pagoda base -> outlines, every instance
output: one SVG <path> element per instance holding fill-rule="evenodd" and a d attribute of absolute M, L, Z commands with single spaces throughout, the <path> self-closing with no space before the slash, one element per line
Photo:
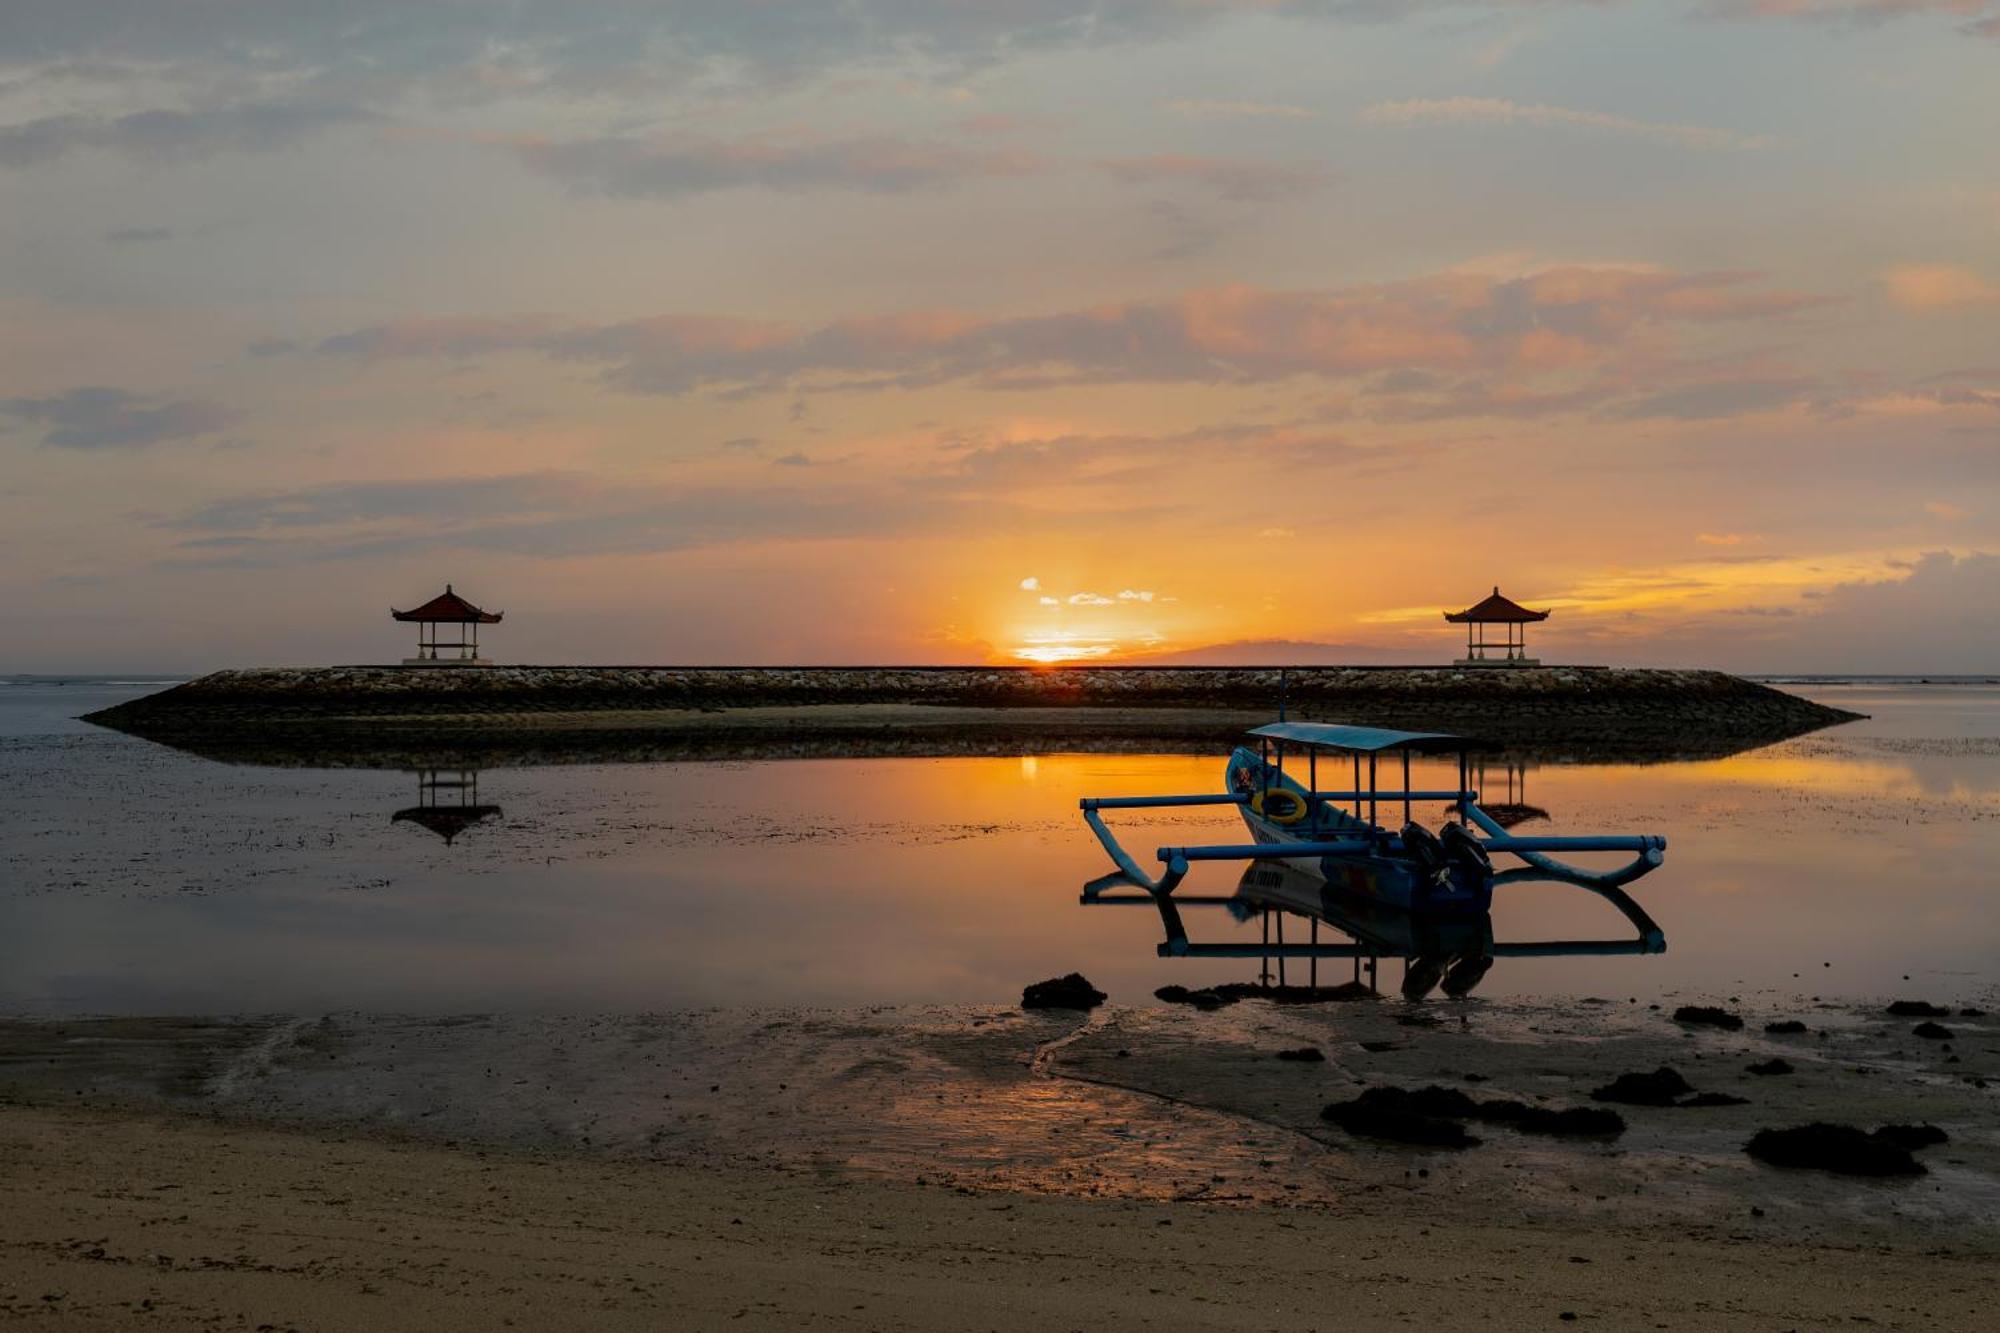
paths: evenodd
<path fill-rule="evenodd" d="M 468 666 L 490 667 L 494 665 L 493 660 L 480 657 L 461 657 L 457 658 L 432 658 L 402 659 L 401 665 L 407 667 L 436 667 L 440 668 Z"/>
<path fill-rule="evenodd" d="M 1540 659 L 1518 658 L 1469 658 L 1455 660 L 1453 665 L 1457 667 L 1494 668 L 1527 667 L 1537 667 L 1541 665 Z"/>

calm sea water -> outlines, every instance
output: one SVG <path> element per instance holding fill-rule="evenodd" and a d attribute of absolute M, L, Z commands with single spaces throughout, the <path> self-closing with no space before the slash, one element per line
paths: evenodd
<path fill-rule="evenodd" d="M 0 1012 L 630 1011 L 698 1006 L 1007 1002 L 1027 981 L 1079 969 L 1119 1001 L 1144 1002 L 1156 986 L 1257 979 L 1261 961 L 1159 958 L 1162 924 L 1150 906 L 1082 905 L 1080 886 L 1110 868 L 1075 811 L 1078 796 L 1219 790 L 1221 756 L 1056 755 L 1039 757 L 566 765 L 425 773 L 221 764 L 73 721 L 76 714 L 158 688 L 151 683 L 0 684 Z M 1719 760 L 1663 764 L 1490 766 L 1485 794 L 1543 811 L 1522 832 L 1660 832 L 1670 839 L 1666 864 L 1632 890 L 1668 938 L 1660 956 L 1500 958 L 1478 993 L 1594 996 L 1963 994 L 2000 976 L 2000 687 L 1816 682 L 1798 691 L 1874 715 L 1869 720 Z M 1568 886 L 1503 887 L 1492 920 L 1500 942 L 1629 940 L 1632 926 L 1605 901 Z M 1117 824 L 1129 847 L 1242 838 L 1235 816 L 1211 811 L 1127 818 Z M 1190 906 L 1185 919 L 1197 941 L 1255 942 L 1261 927 L 1217 907 Z M 1201 865 L 1183 893 L 1227 896 L 1237 885 L 1236 867 Z M 1349 963 L 1322 963 L 1321 980 L 1346 979 Z M 464 803 L 467 815 L 421 813 Z"/>

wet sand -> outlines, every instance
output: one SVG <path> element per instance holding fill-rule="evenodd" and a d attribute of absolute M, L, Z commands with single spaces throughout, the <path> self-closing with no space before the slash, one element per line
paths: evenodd
<path fill-rule="evenodd" d="M 614 1324 L 795 1326 L 808 1316 L 856 1327 L 933 1327 L 975 1287 L 976 1327 L 1337 1327 L 1480 1315 L 1508 1327 L 1577 1315 L 1609 1327 L 1813 1328 L 1863 1317 L 1893 1327 L 1969 1327 L 2000 1293 L 2000 1024 L 1952 1016 L 1950 1043 L 1923 1040 L 1878 1005 L 1741 1009 L 1743 1032 L 1690 1028 L 1642 1004 L 1573 1001 L 1408 1005 L 1386 999 L 1289 1007 L 1252 999 L 1219 1011 L 1117 1005 L 1086 1016 L 1013 1010 L 731 1011 L 590 1018 L 149 1020 L 27 1021 L 1 1025 L 0 1311 L 62 1309 L 105 1322 L 150 1298 L 153 1321 L 190 1326 L 216 1314 L 284 1327 L 447 1322 L 545 1325 L 580 1307 Z M 1619 1106 L 1629 1129 L 1615 1140 L 1552 1140 L 1481 1125 L 1479 1148 L 1424 1152 L 1351 1136 L 1319 1119 L 1320 1107 L 1371 1085 L 1443 1085 L 1555 1106 L 1586 1105 L 1595 1085 L 1663 1064 L 1749 1105 L 1698 1109 Z M 1754 1129 L 1819 1119 L 1939 1124 L 1951 1141 L 1921 1153 L 1928 1175 L 1892 1183 L 1762 1166 L 1741 1151 Z M 1762 1023 L 1792 1016 L 1809 1025 L 1804 1035 L 1765 1035 Z M 1796 1071 L 1776 1078 L 1747 1072 L 1776 1053 Z M 1325 1063 L 1278 1061 L 1277 1050 L 1319 1047 Z"/>

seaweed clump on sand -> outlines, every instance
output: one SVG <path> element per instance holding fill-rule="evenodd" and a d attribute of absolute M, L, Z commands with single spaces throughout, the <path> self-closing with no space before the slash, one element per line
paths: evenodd
<path fill-rule="evenodd" d="M 1364 984 L 1350 982 L 1328 987 L 1264 986 L 1248 983 L 1231 983 L 1196 989 L 1173 984 L 1158 988 L 1153 995 L 1163 1003 L 1188 1005 L 1203 1010 L 1212 1010 L 1248 999 L 1262 999 L 1274 1004 L 1293 1005 L 1371 999 L 1376 993 Z"/>
<path fill-rule="evenodd" d="M 1888 1015 L 1896 1017 L 1938 1018 L 1950 1016 L 1949 1008 L 1924 1001 L 1908 1000 L 1900 1000 L 1890 1004 L 1887 1009 Z"/>
<path fill-rule="evenodd" d="M 1633 1105 L 1662 1107 L 1673 1106 L 1683 1097 L 1696 1091 L 1676 1070 L 1663 1066 L 1650 1073 L 1627 1073 L 1619 1075 L 1610 1083 L 1591 1092 L 1592 1100 Z"/>
<path fill-rule="evenodd" d="M 1808 1030 L 1807 1025 L 1802 1021 L 1794 1019 L 1774 1022 L 1765 1024 L 1764 1030 L 1767 1034 L 1780 1035 L 1798 1035 L 1805 1034 Z"/>
<path fill-rule="evenodd" d="M 1020 1005 L 1024 1010 L 1055 1009 L 1086 1011 L 1100 1005 L 1108 998 L 1107 994 L 1094 988 L 1081 974 L 1074 973 L 1032 984 L 1024 989 Z"/>
<path fill-rule="evenodd" d="M 1318 1047 L 1309 1046 L 1299 1048 L 1278 1050 L 1276 1058 L 1282 1061 L 1306 1063 L 1324 1063 L 1326 1058 L 1324 1054 Z"/>
<path fill-rule="evenodd" d="M 1714 1027 L 1721 1030 L 1732 1031 L 1742 1030 L 1744 1021 L 1738 1016 L 1718 1007 L 1689 1005 L 1676 1008 L 1673 1017 L 1675 1021 L 1686 1025 Z"/>
<path fill-rule="evenodd" d="M 1823 1170 L 1838 1174 L 1871 1177 L 1919 1176 L 1928 1170 L 1911 1155 L 1906 1132 L 1922 1128 L 1909 1126 L 1886 1126 L 1872 1134 L 1850 1125 L 1818 1122 L 1789 1128 L 1758 1130 L 1744 1148 L 1755 1159 L 1777 1166 Z"/>
<path fill-rule="evenodd" d="M 1949 1141 L 1949 1134 L 1937 1126 L 1925 1123 L 1920 1125 L 1900 1124 L 1885 1124 L 1874 1131 L 1872 1137 L 1914 1151 L 1922 1148 L 1944 1144 Z"/>
<path fill-rule="evenodd" d="M 1625 1132 L 1625 1122 L 1617 1113 L 1597 1108 L 1550 1108 L 1507 1099 L 1476 1100 L 1460 1090 L 1433 1085 L 1414 1090 L 1391 1087 L 1371 1087 L 1349 1101 L 1330 1104 L 1322 1112 L 1322 1117 L 1353 1134 L 1416 1145 L 1458 1148 L 1475 1146 L 1482 1141 L 1468 1133 L 1461 1122 L 1468 1121 L 1509 1126 L 1521 1132 L 1560 1137 L 1614 1137 Z"/>
<path fill-rule="evenodd" d="M 1912 1035 L 1927 1040 L 1950 1041 L 1954 1035 L 1951 1030 L 1938 1023 L 1926 1021 L 1915 1026 L 1912 1030 Z"/>
<path fill-rule="evenodd" d="M 1761 1076 L 1778 1076 L 1792 1074 L 1795 1070 L 1793 1065 L 1781 1058 L 1774 1058 L 1761 1062 L 1753 1063 L 1747 1066 L 1747 1072 Z"/>

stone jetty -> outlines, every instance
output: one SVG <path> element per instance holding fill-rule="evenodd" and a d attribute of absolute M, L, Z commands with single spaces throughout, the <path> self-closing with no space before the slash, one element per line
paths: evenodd
<path fill-rule="evenodd" d="M 1051 748 L 1113 739 L 1207 745 L 1275 715 L 1281 685 L 1278 668 L 1128 667 L 355 667 L 228 669 L 89 716 L 93 722 L 191 748 L 300 742 L 531 744 L 542 750 L 570 736 L 651 741 L 747 740 L 760 733 L 800 740 L 877 738 L 907 752 L 925 737 Z M 1464 732 L 1513 748 L 1676 754 L 1724 753 L 1810 731 L 1858 716 L 1718 671 L 1548 667 L 1522 668 L 1293 668 L 1285 673 L 1288 715 L 1300 719 Z"/>

